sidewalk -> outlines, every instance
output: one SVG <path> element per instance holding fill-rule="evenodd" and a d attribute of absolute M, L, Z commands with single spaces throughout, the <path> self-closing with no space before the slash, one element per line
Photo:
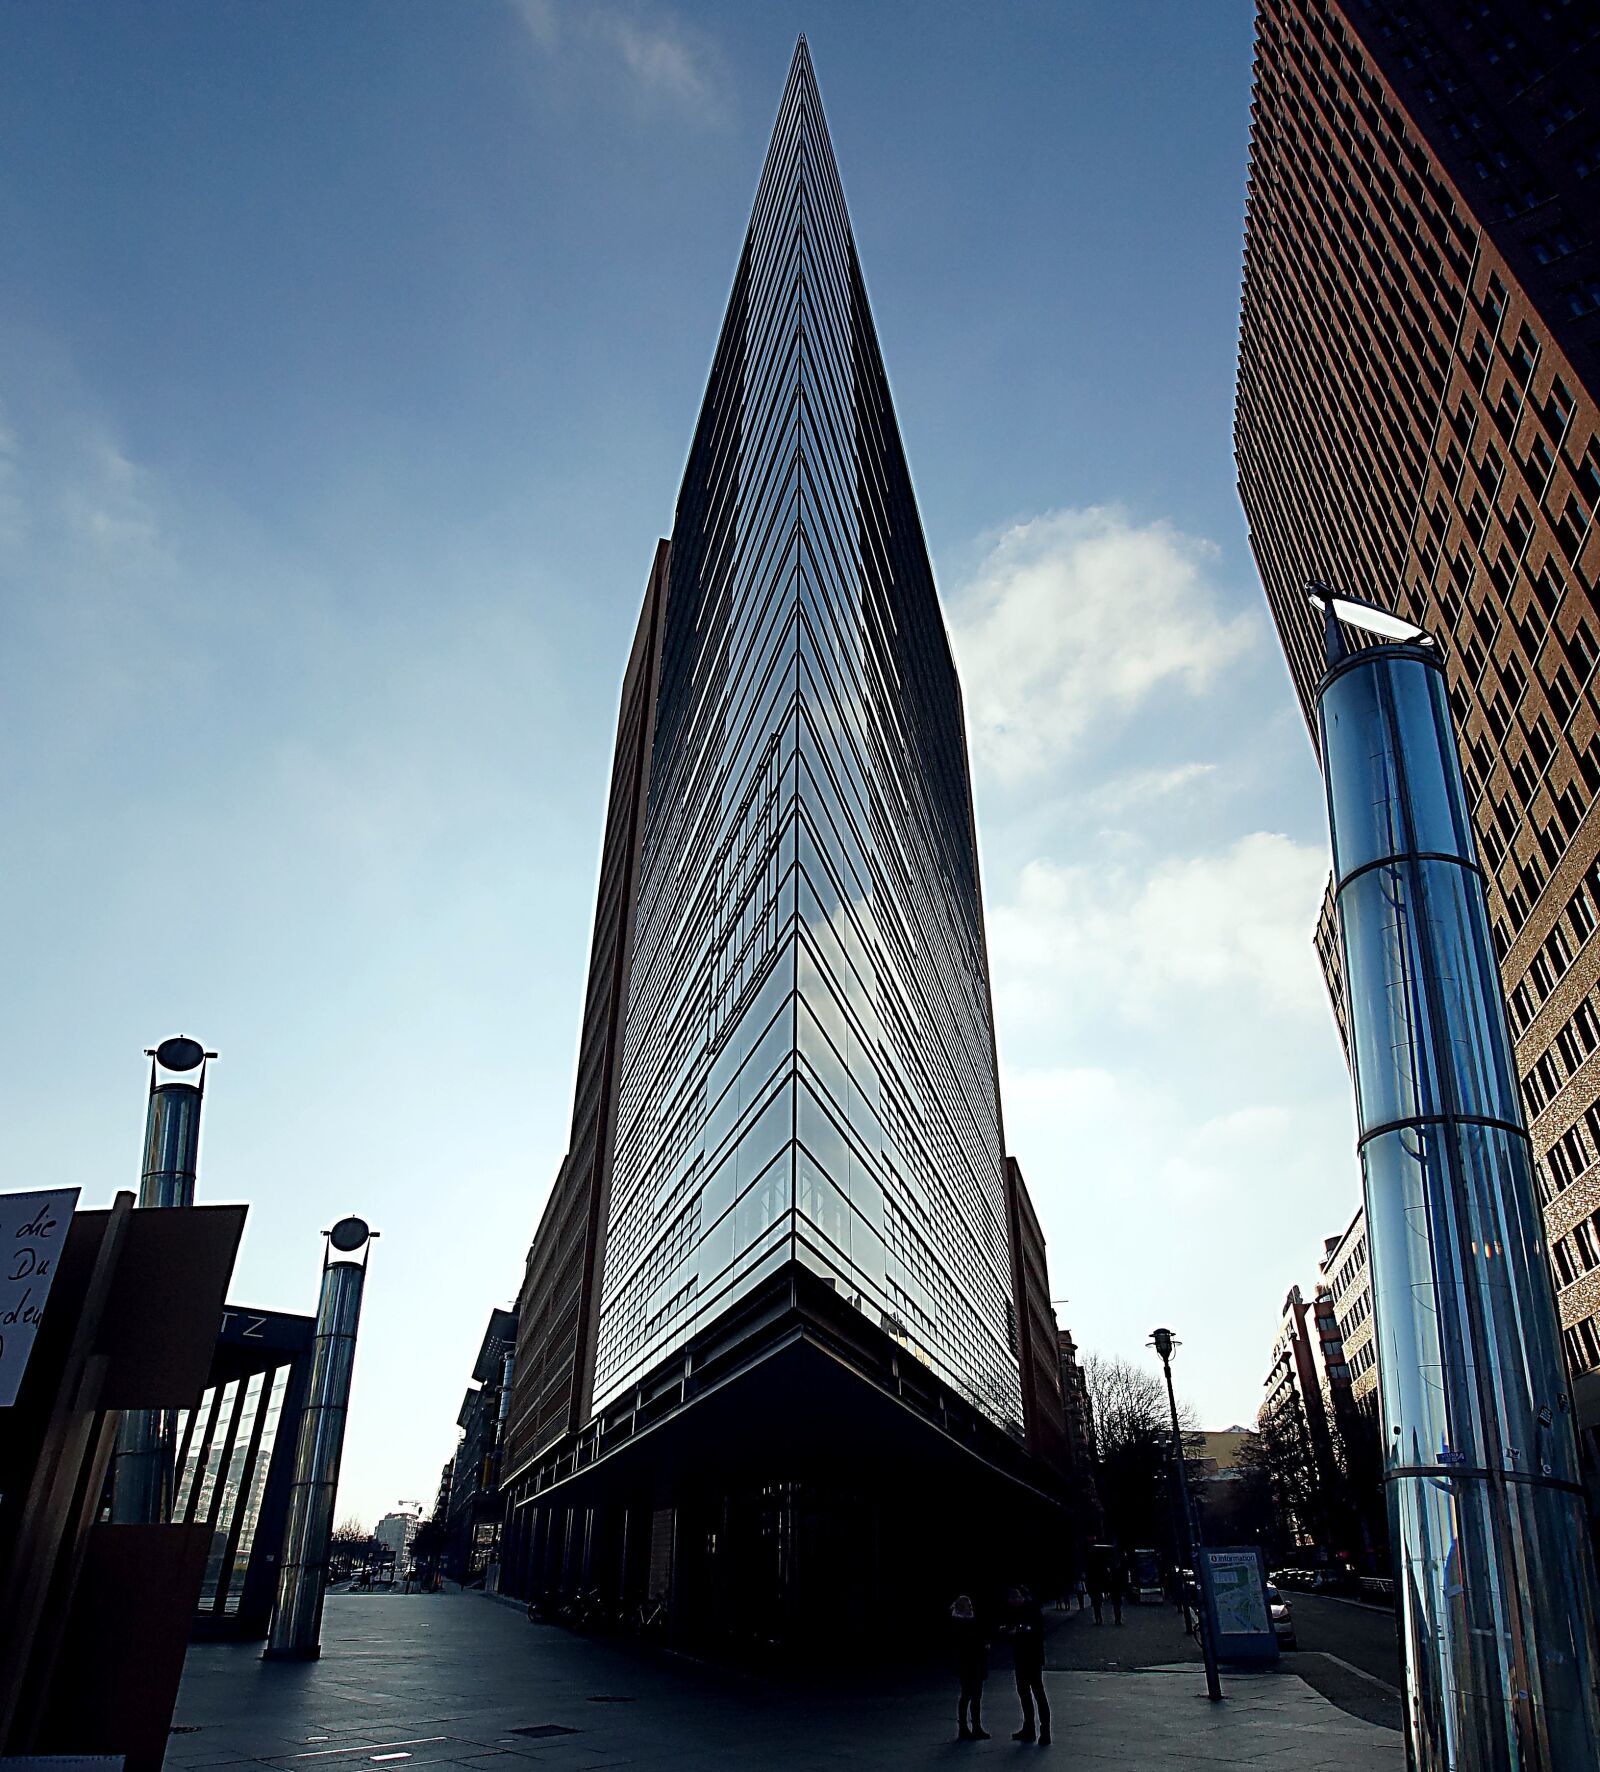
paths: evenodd
<path fill-rule="evenodd" d="M 257 1646 L 202 1644 L 190 1649 L 169 1756 L 168 1772 L 262 1765 L 284 1772 L 410 1772 L 419 1765 L 467 1767 L 482 1772 L 591 1772 L 607 1767 L 780 1771 L 840 1766 L 885 1769 L 1052 1762 L 1101 1772 L 1237 1766 L 1298 1772 L 1404 1772 L 1400 1736 L 1342 1713 L 1292 1673 L 1228 1675 L 1226 1702 L 1212 1707 L 1192 1664 L 1123 1671 L 1050 1670 L 1045 1678 L 1055 1717 L 1055 1744 L 1049 1751 L 1012 1743 L 1017 1704 L 1008 1669 L 999 1665 L 988 1686 L 985 1722 L 997 1739 L 973 1745 L 954 1742 L 954 1681 L 895 1676 L 877 1690 L 854 1681 L 820 1691 L 786 1686 L 568 1635 L 555 1627 L 529 1625 L 517 1611 L 473 1594 L 334 1596 L 327 1601 L 322 1660 L 306 1664 L 262 1664 Z"/>

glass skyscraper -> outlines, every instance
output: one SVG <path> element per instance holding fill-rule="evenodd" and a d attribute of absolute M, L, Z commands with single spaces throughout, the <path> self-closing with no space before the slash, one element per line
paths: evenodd
<path fill-rule="evenodd" d="M 719 1522 L 707 1539 L 770 1543 L 776 1571 L 793 1565 L 784 1543 L 829 1539 L 874 1517 L 871 1487 L 930 1458 L 917 1481 L 1001 1485 L 1035 1526 L 1049 1483 L 1021 1446 L 1038 1398 L 1024 1398 L 1017 1326 L 1049 1311 L 1042 1260 L 1025 1265 L 1044 1298 L 1017 1301 L 1007 1229 L 1007 1173 L 961 695 L 810 60 L 802 39 L 779 111 L 679 496 L 673 536 L 657 567 L 625 695 L 606 851 L 627 885 L 601 895 L 589 999 L 612 1018 L 578 1097 L 610 1102 L 595 1152 L 565 1166 L 546 1221 L 590 1224 L 576 1312 L 542 1308 L 556 1265 L 536 1240 L 521 1306 L 509 1560 L 530 1589 L 558 1565 L 636 1592 L 681 1562 L 685 1512 Z M 530 1372 L 579 1373 L 566 1431 L 538 1401 Z M 827 1446 L 849 1466 L 849 1504 L 823 1458 Z"/>
<path fill-rule="evenodd" d="M 802 47 L 779 116 L 679 499 L 673 545 L 610 1195 L 594 1404 L 601 1408 L 760 1278 L 797 1259 L 828 1280 L 999 1423 L 1021 1422 L 1016 1356 L 1008 1342 L 1003 1152 L 961 699 L 816 87 Z"/>

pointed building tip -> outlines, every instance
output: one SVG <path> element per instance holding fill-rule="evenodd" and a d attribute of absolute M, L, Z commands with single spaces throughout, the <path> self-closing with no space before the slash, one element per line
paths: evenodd
<path fill-rule="evenodd" d="M 796 89 L 815 94 L 817 83 L 815 69 L 805 34 L 801 32 L 797 38 L 786 82 L 786 92 L 793 93 Z"/>
<path fill-rule="evenodd" d="M 797 38 L 786 85 L 792 89 L 797 86 L 808 88 L 814 93 L 817 87 L 817 75 L 806 36 L 802 31 Z"/>

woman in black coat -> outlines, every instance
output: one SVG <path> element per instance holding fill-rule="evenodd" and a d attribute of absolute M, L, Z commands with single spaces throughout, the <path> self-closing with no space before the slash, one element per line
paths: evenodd
<path fill-rule="evenodd" d="M 981 1722 L 981 1703 L 983 1686 L 987 1676 L 987 1641 L 970 1596 L 959 1595 L 950 1608 L 956 1667 L 960 1683 L 960 1698 L 958 1712 L 958 1741 L 990 1739 Z"/>

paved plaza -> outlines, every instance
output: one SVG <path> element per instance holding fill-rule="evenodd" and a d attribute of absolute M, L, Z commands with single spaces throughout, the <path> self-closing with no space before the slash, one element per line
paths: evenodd
<path fill-rule="evenodd" d="M 1239 1766 L 1300 1772 L 1403 1772 L 1400 1734 L 1345 1713 L 1291 1672 L 1227 1676 L 1227 1701 L 1210 1706 L 1196 1666 L 1049 1671 L 1045 1679 L 1055 1717 L 1055 1744 L 1048 1750 L 1015 1744 L 1016 1698 L 1002 1652 L 986 1690 L 985 1723 L 996 1738 L 976 1745 L 954 1742 L 956 1687 L 939 1669 L 872 1678 L 860 1668 L 838 1668 L 823 1681 L 783 1683 L 725 1672 L 664 1655 L 571 1636 L 477 1594 L 334 1596 L 328 1597 L 322 1660 L 305 1665 L 262 1663 L 258 1646 L 201 1644 L 190 1649 L 167 1766 L 170 1772 L 262 1765 L 288 1772 L 407 1771 L 424 1764 L 509 1772 L 587 1772 L 600 1768 L 759 1768 L 766 1772 L 845 1766 L 889 1769 L 1055 1762 L 1092 1771 Z"/>

